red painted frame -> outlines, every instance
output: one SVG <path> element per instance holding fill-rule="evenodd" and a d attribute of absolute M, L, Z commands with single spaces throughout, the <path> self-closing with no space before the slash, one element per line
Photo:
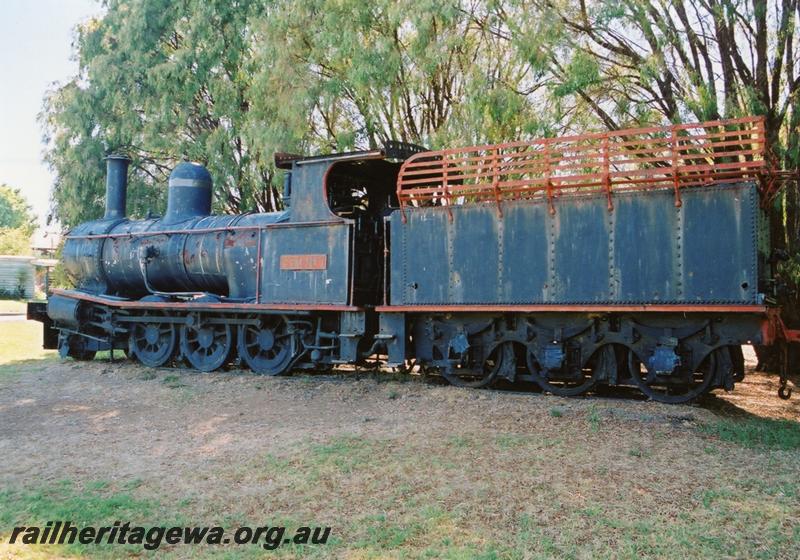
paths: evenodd
<path fill-rule="evenodd" d="M 229 303 L 171 302 L 145 302 L 133 300 L 120 300 L 87 294 L 72 290 L 54 289 L 51 294 L 125 309 L 165 309 L 197 311 L 209 310 L 214 311 L 232 311 L 243 312 L 263 310 L 268 311 L 324 311 L 355 312 L 361 311 L 365 309 L 356 306 L 327 304 L 268 304 L 246 303 Z"/>
<path fill-rule="evenodd" d="M 608 305 L 585 305 L 542 304 L 538 305 L 403 305 L 393 306 L 389 305 L 376 307 L 376 312 L 401 312 L 418 313 L 467 312 L 474 313 L 478 312 L 529 313 L 554 312 L 601 313 L 622 312 L 652 312 L 707 313 L 711 312 L 730 313 L 751 313 L 760 314 L 767 313 L 769 308 L 762 305 L 696 305 L 674 304 Z"/>
<path fill-rule="evenodd" d="M 748 180 L 758 181 L 763 205 L 768 204 L 785 181 L 800 179 L 798 172 L 780 171 L 778 161 L 770 151 L 767 141 L 764 116 L 759 116 L 658 127 L 651 127 L 423 152 L 413 155 L 402 164 L 397 182 L 397 194 L 404 223 L 406 208 L 438 202 L 451 216 L 455 198 L 464 204 L 493 202 L 501 214 L 503 200 L 545 198 L 551 213 L 555 212 L 553 199 L 605 192 L 609 212 L 613 210 L 613 193 L 658 188 L 674 189 L 676 207 L 681 205 L 681 189 L 708 186 L 725 182 Z"/>

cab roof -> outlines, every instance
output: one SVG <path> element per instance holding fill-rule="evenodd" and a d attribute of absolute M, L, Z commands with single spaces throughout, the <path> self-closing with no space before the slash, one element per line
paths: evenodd
<path fill-rule="evenodd" d="M 398 141 L 387 141 L 382 149 L 355 151 L 307 156 L 282 152 L 276 152 L 274 157 L 276 167 L 280 169 L 292 169 L 294 164 L 301 165 L 308 162 L 358 160 L 379 159 L 405 160 L 418 153 L 428 151 L 425 147 L 410 143 Z"/>

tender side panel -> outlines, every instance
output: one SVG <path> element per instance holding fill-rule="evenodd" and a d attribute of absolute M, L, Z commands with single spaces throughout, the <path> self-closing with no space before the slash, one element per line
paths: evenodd
<path fill-rule="evenodd" d="M 545 205 L 515 205 L 504 208 L 504 218 L 501 223 L 503 231 L 502 244 L 503 267 L 501 273 L 501 289 L 498 299 L 509 302 L 524 301 L 540 301 L 550 298 L 553 287 L 549 280 L 548 239 L 548 230 L 544 227 L 530 228 L 531 223 L 545 224 L 547 219 L 547 209 Z"/>
<path fill-rule="evenodd" d="M 501 245 L 498 241 L 502 223 L 498 220 L 494 209 L 484 206 L 468 214 L 458 213 L 454 215 L 454 223 L 447 230 L 448 255 L 450 260 L 446 263 L 450 272 L 448 282 L 448 299 L 452 301 L 482 301 L 497 297 L 500 286 L 499 272 L 502 268 L 503 256 L 500 250 Z M 485 268 L 479 265 L 481 260 L 487 263 L 498 263 L 497 268 Z"/>
<path fill-rule="evenodd" d="M 753 182 L 681 191 L 682 206 L 676 206 L 673 190 L 623 193 L 613 195 L 614 210 L 609 212 L 605 195 L 557 200 L 551 213 L 545 201 L 518 201 L 502 203 L 502 216 L 493 203 L 446 207 L 406 208 L 407 223 L 403 223 L 399 211 L 391 216 L 391 305 L 543 304 L 757 304 L 757 190 Z"/>
<path fill-rule="evenodd" d="M 724 190 L 699 189 L 687 196 L 683 208 L 683 237 L 686 241 L 682 244 L 684 296 L 687 301 L 726 301 L 730 300 L 753 301 L 757 296 L 757 197 L 756 188 L 752 187 Z"/>
<path fill-rule="evenodd" d="M 550 292 L 554 301 L 595 303 L 614 299 L 610 290 L 609 267 L 609 234 L 610 228 L 609 213 L 604 204 L 596 199 L 577 199 L 563 201 L 555 206 L 555 214 L 549 215 L 545 223 L 548 227 L 550 251 Z M 526 230 L 537 225 L 528 222 Z M 512 260 L 516 255 L 508 255 Z"/>
<path fill-rule="evenodd" d="M 614 223 L 613 256 L 610 279 L 614 294 L 619 301 L 634 302 L 649 302 L 682 301 L 681 273 L 679 247 L 680 242 L 679 217 L 681 210 L 675 208 L 672 192 L 652 192 L 647 196 L 627 196 L 614 198 L 614 211 L 609 214 Z"/>
<path fill-rule="evenodd" d="M 394 292 L 394 297 L 399 297 L 400 301 L 427 304 L 451 301 L 448 287 L 451 248 L 450 241 L 451 226 L 448 222 L 448 213 L 441 212 L 410 212 L 408 224 L 401 224 L 397 219 L 397 213 L 393 214 L 392 235 L 392 277 L 395 284 L 399 289 Z M 473 259 L 477 258 L 478 253 L 473 253 Z"/>

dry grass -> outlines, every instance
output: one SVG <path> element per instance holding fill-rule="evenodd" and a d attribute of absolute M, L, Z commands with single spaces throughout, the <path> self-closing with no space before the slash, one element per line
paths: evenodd
<path fill-rule="evenodd" d="M 375 440 L 353 435 L 330 439 L 324 444 L 309 444 L 281 456 L 272 455 L 210 475 L 207 482 L 220 481 L 227 487 L 251 490 L 235 507 L 245 518 L 265 509 L 291 519 L 315 519 L 336 526 L 342 543 L 335 555 L 372 558 L 575 558 L 798 557 L 800 530 L 795 515 L 800 505 L 799 473 L 790 456 L 750 456 L 712 442 L 697 450 L 695 433 L 605 419 L 592 431 L 593 414 L 581 412 L 541 425 L 536 434 L 488 430 L 443 438 L 440 434 L 400 440 Z M 197 507 L 206 515 L 214 515 L 216 505 L 199 501 Z M 759 474 L 741 479 L 742 471 Z M 268 498 L 258 494 L 258 487 L 267 490 Z"/>
<path fill-rule="evenodd" d="M 562 558 L 800 558 L 800 449 L 782 444 L 796 434 L 797 421 L 770 422 L 748 410 L 769 410 L 773 419 L 793 416 L 797 402 L 778 401 L 764 376 L 754 375 L 734 393 L 742 407 L 716 396 L 697 406 L 667 406 L 625 398 L 562 399 L 530 393 L 469 391 L 413 380 L 384 381 L 371 374 L 336 376 L 299 375 L 275 379 L 233 373 L 206 375 L 167 370 L 145 370 L 129 363 L 42 362 L 21 364 L 15 381 L 0 386 L 0 432 L 4 467 L 0 472 L 0 541 L 13 525 L 70 517 L 97 524 L 121 518 L 149 524 L 225 525 L 331 525 L 333 541 L 326 546 L 278 549 L 270 554 L 280 558 Z M 151 553 L 119 548 L 35 548 L 0 546 L 0 558 L 64 555 L 175 557 L 262 557 L 260 547 L 170 547 Z M 713 426 L 750 434 L 743 441 Z"/>

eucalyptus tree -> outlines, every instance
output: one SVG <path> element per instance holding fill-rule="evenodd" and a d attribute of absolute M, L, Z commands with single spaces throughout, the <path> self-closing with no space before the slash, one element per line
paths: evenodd
<path fill-rule="evenodd" d="M 274 209 L 276 192 L 269 152 L 252 142 L 250 84 L 255 71 L 248 29 L 253 18 L 261 17 L 265 4 L 259 0 L 241 0 L 237 2 L 196 0 L 109 0 L 105 14 L 78 27 L 74 47 L 79 64 L 79 74 L 48 94 L 41 117 L 48 147 L 46 157 L 57 177 L 53 193 L 55 216 L 66 226 L 98 215 L 102 197 L 103 157 L 111 151 L 125 152 L 133 159 L 131 183 L 131 212 L 141 215 L 150 208 L 157 212 L 164 207 L 166 179 L 172 166 L 183 158 L 207 164 L 215 178 L 215 207 L 219 210 Z"/>
<path fill-rule="evenodd" d="M 326 150 L 343 150 L 358 147 L 377 147 L 390 138 L 433 145 L 507 139 L 534 132 L 541 120 L 527 98 L 519 93 L 520 84 L 534 82 L 529 62 L 510 56 L 509 43 L 477 24 L 475 15 L 486 8 L 483 1 L 383 0 L 364 2 L 357 0 L 312 0 L 303 2 L 283 1 L 276 3 L 271 17 L 260 21 L 255 40 L 259 71 L 254 81 L 261 94 L 254 96 L 270 136 L 290 130 L 303 139 L 303 146 Z"/>
<path fill-rule="evenodd" d="M 30 239 L 35 229 L 36 219 L 30 206 L 22 195 L 20 191 L 5 184 L 0 183 L 0 255 L 8 255 L 27 254 L 30 250 Z"/>

